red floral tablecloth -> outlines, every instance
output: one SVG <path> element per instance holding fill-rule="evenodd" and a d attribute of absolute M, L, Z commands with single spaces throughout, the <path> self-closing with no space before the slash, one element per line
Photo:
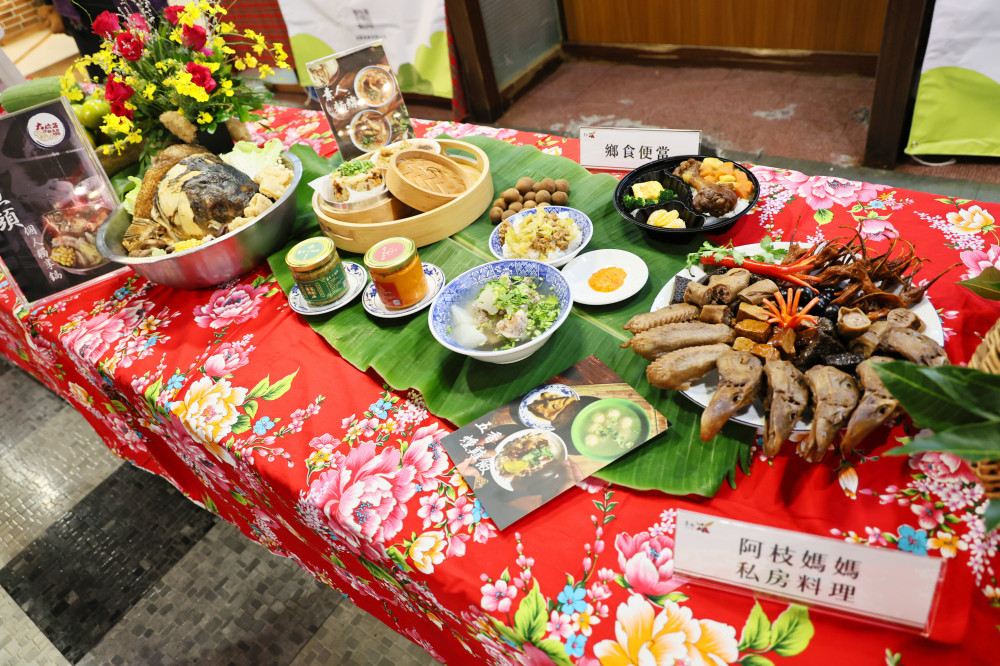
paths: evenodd
<path fill-rule="evenodd" d="M 29 312 L 21 310 L 7 279 L 0 282 L 0 350 L 78 408 L 115 453 L 169 480 L 191 499 L 230 521 L 273 552 L 290 558 L 447 664 L 768 664 L 785 657 L 799 663 L 993 663 L 1000 641 L 1000 586 L 996 578 L 998 533 L 984 534 L 982 490 L 963 461 L 945 454 L 879 458 L 881 448 L 843 463 L 806 464 L 790 443 L 776 460 L 756 459 L 750 471 L 710 500 L 681 498 L 585 482 L 500 534 L 438 443 L 452 428 L 427 412 L 418 394 L 386 388 L 378 377 L 350 366 L 297 316 L 265 267 L 214 290 L 182 291 L 161 288 L 127 272 Z M 679 581 L 673 575 L 673 532 L 680 507 L 946 559 L 948 563 L 937 640 Z M 928 294 L 944 323 L 947 349 L 954 363 L 966 361 L 982 335 L 1000 314 L 1000 308 L 953 283 L 1000 262 L 1000 246 L 994 226 L 999 206 L 757 166 L 762 199 L 732 237 L 736 244 L 757 242 L 766 230 L 788 230 L 799 220 L 799 239 L 831 238 L 849 226 L 874 239 L 900 236 L 914 243 L 933 268 L 962 263 Z M 271 107 L 258 135 L 313 145 L 322 155 L 334 152 L 328 128 L 319 113 Z M 573 158 L 579 156 L 576 140 L 461 124 L 417 122 L 423 136 L 484 134 Z M 887 449 L 905 433 L 883 430 Z M 653 268 L 651 280 L 666 282 Z"/>

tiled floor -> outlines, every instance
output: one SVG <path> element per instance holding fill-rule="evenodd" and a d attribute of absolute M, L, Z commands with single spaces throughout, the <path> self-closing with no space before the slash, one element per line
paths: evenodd
<path fill-rule="evenodd" d="M 68 404 L 0 357 L 0 666 L 28 664 L 246 664 L 380 666 L 436 663 L 420 649 L 323 586 L 289 560 L 278 558 L 188 501 L 163 480 L 137 470 L 113 456 L 84 421 Z M 569 62 L 512 106 L 496 124 L 573 135 L 582 123 L 703 128 L 706 148 L 737 159 L 1000 203 L 1000 165 L 985 159 L 939 169 L 904 164 L 892 172 L 859 169 L 873 87 L 872 79 L 701 69 L 677 69 Z M 411 111 L 417 117 L 448 118 L 443 109 L 412 104 Z"/>
<path fill-rule="evenodd" d="M 206 664 L 382 666 L 429 666 L 437 663 L 418 647 L 345 601 L 341 594 L 317 582 L 292 561 L 274 555 L 183 497 L 170 484 L 115 458 L 76 411 L 21 370 L 0 357 L 0 665 Z"/>

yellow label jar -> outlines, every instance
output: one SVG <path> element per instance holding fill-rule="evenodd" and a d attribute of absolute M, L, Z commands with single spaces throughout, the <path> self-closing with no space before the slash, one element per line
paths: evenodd
<path fill-rule="evenodd" d="M 303 297 L 310 305 L 319 306 L 334 302 L 348 291 L 348 280 L 333 241 L 326 237 L 315 237 L 303 241 L 294 246 L 286 255 L 286 263 Z"/>
<path fill-rule="evenodd" d="M 427 293 L 427 286 L 422 266 L 415 243 L 410 238 L 396 237 L 383 240 L 375 244 L 365 253 L 364 262 L 371 276 L 377 292 L 384 306 L 396 309 L 407 308 L 421 301 Z"/>

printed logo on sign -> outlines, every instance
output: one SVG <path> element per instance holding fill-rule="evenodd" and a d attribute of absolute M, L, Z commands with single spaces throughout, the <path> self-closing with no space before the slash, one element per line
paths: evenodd
<path fill-rule="evenodd" d="M 38 145 L 42 147 L 53 147 L 61 143 L 66 136 L 66 131 L 63 122 L 55 115 L 48 113 L 39 113 L 31 117 L 28 123 L 28 132 L 31 139 Z"/>

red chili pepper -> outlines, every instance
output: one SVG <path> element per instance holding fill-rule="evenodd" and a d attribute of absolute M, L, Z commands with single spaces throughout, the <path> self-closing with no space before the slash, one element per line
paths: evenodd
<path fill-rule="evenodd" d="M 731 268 L 745 268 L 753 273 L 786 281 L 808 288 L 815 293 L 818 293 L 816 289 L 807 283 L 820 281 L 819 276 L 810 275 L 806 272 L 814 266 L 813 262 L 806 259 L 801 260 L 793 264 L 785 265 L 779 265 L 747 259 L 738 264 L 732 256 L 724 256 L 717 260 L 713 254 L 707 254 L 701 257 L 701 263 L 710 266 L 721 266 Z"/>

